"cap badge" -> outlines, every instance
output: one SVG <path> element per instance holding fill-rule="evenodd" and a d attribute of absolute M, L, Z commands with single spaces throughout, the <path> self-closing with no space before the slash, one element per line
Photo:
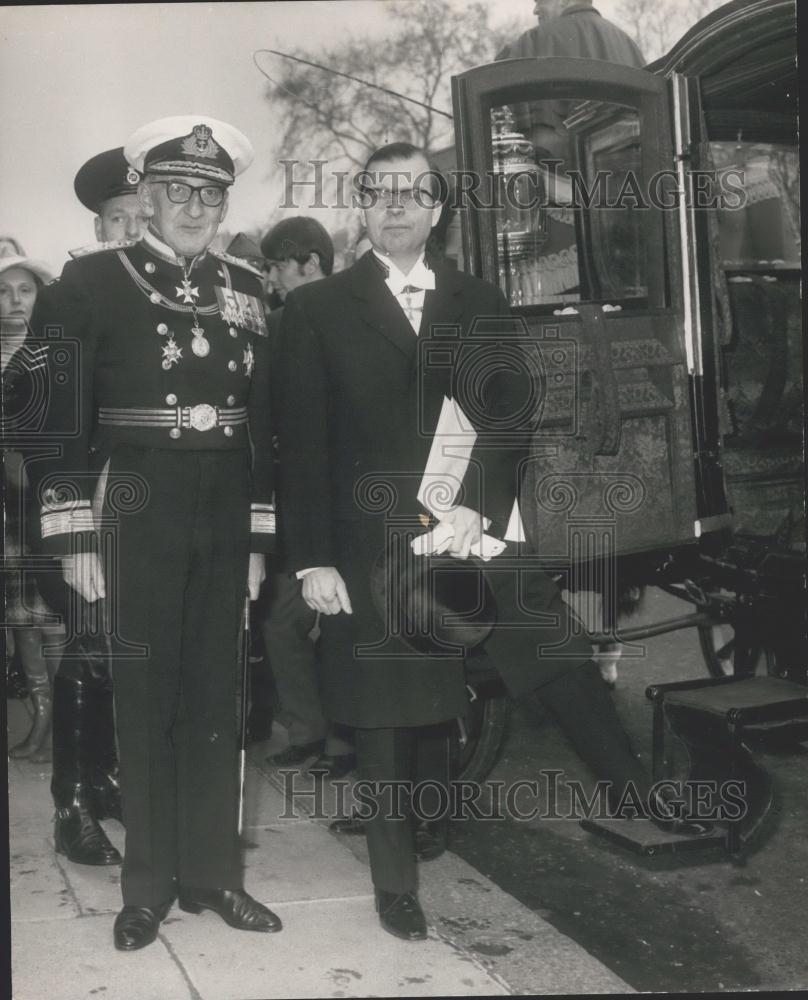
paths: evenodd
<path fill-rule="evenodd" d="M 132 167 L 129 167 L 126 174 L 126 179 L 127 183 L 134 186 L 138 184 L 140 180 L 140 175 L 138 171 Z"/>
<path fill-rule="evenodd" d="M 218 144 L 213 140 L 211 127 L 200 124 L 193 127 L 192 134 L 182 140 L 181 147 L 184 154 L 192 156 L 201 156 L 212 159 L 216 157 L 220 151 Z"/>

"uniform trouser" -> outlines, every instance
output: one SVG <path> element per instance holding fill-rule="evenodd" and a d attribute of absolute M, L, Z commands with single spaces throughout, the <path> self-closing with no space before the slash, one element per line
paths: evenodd
<path fill-rule="evenodd" d="M 613 801 L 618 799 L 628 782 L 632 782 L 642 797 L 648 792 L 650 777 L 633 752 L 608 689 L 595 663 L 583 653 L 576 658 L 574 651 L 587 649 L 586 643 L 568 642 L 569 665 L 521 696 L 528 700 L 537 699 L 555 716 L 572 745 L 597 778 L 610 783 L 614 791 Z M 435 740 L 436 727 L 357 730 L 358 777 L 378 781 L 418 782 L 427 779 L 437 780 L 448 771 L 448 743 L 443 742 L 446 764 L 440 762 L 440 743 Z M 366 824 L 371 873 L 375 887 L 398 893 L 415 891 L 416 880 L 411 819 L 387 818 L 381 809 L 378 817 Z M 494 667 L 513 661 L 536 665 L 539 647 L 553 639 L 549 631 L 496 625 L 484 646 Z M 519 621 L 515 574 L 491 573 L 489 579 L 497 601 L 500 621 Z M 560 617 L 552 633 L 560 638 L 571 634 L 566 604 L 553 602 L 552 608 Z"/>
<path fill-rule="evenodd" d="M 245 596 L 249 542 L 249 490 L 246 452 L 149 450 L 125 446 L 113 453 L 109 482 L 113 490 L 120 477 L 138 476 L 145 486 L 145 501 L 138 509 L 120 514 L 115 563 L 109 583 L 118 610 L 119 634 L 125 644 L 143 644 L 142 658 L 122 658 L 113 652 L 113 677 L 126 840 L 122 877 L 123 903 L 152 907 L 174 896 L 177 883 L 188 887 L 238 889 L 242 883 L 238 829 L 237 647 L 239 622 Z"/>
<path fill-rule="evenodd" d="M 262 622 L 262 630 L 269 660 L 281 704 L 282 716 L 292 745 L 302 745 L 326 739 L 326 752 L 333 754 L 352 753 L 352 745 L 340 737 L 329 724 L 322 711 L 317 674 L 315 645 L 309 636 L 316 623 L 316 612 L 307 606 L 302 597 L 300 582 L 293 576 L 283 573 L 274 573 L 267 582 L 268 593 L 265 616 Z"/>

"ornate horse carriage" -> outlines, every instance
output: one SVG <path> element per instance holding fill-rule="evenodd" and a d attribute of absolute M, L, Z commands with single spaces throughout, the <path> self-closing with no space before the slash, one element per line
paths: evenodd
<path fill-rule="evenodd" d="M 701 21 L 664 57 L 644 70 L 584 59 L 516 59 L 476 67 L 453 79 L 458 168 L 476 205 L 461 212 L 465 268 L 499 284 L 541 355 L 545 381 L 544 404 L 525 476 L 521 507 L 527 538 L 569 589 L 598 590 L 604 595 L 605 629 L 593 639 L 632 641 L 684 627 L 697 627 L 708 671 L 713 677 L 767 673 L 806 683 L 806 621 L 799 183 L 795 4 L 786 0 L 733 0 Z M 692 613 L 648 626 L 619 629 L 616 623 L 618 582 L 660 586 L 693 604 Z M 493 761 L 503 711 L 494 698 L 472 702 L 460 770 L 479 776 Z M 488 187 L 473 191 L 474 178 L 488 178 Z"/>

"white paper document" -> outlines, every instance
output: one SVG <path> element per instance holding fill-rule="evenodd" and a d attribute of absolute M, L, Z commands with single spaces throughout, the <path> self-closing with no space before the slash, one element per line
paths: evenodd
<path fill-rule="evenodd" d="M 477 438 L 476 432 L 456 400 L 444 397 L 442 406 L 422 480 L 417 495 L 419 502 L 440 522 L 454 506 L 469 464 L 470 456 Z M 450 543 L 453 532 L 449 524 L 440 524 L 432 531 L 413 541 L 413 549 L 417 554 L 444 551 Z M 472 554 L 486 561 L 504 550 L 505 542 L 485 534 L 480 542 L 471 548 Z M 505 537 L 509 541 L 524 541 L 524 534 L 517 499 L 512 510 Z M 483 518 L 484 529 L 488 527 L 490 520 Z"/>

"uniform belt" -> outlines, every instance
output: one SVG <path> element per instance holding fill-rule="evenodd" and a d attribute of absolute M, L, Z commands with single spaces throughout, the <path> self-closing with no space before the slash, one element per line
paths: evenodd
<path fill-rule="evenodd" d="M 206 403 L 185 407 L 179 406 L 165 409 L 153 408 L 115 408 L 101 407 L 98 411 L 98 423 L 105 425 L 152 428 L 169 428 L 192 429 L 203 432 L 219 427 L 242 425 L 249 421 L 246 406 L 231 408 L 214 406 Z"/>

